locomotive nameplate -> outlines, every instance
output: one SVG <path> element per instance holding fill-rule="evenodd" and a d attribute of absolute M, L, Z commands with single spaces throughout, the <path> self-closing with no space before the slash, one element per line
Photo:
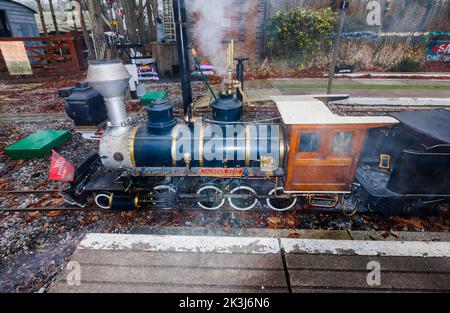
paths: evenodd
<path fill-rule="evenodd" d="M 199 173 L 203 176 L 207 176 L 232 177 L 239 177 L 243 175 L 243 168 L 201 168 Z"/>

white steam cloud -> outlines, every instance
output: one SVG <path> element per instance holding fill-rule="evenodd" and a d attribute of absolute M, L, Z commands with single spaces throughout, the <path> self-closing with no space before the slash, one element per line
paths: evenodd
<path fill-rule="evenodd" d="M 226 47 L 224 44 L 226 30 L 231 27 L 230 20 L 226 18 L 227 7 L 229 6 L 229 1 L 223 0 L 187 0 L 186 3 L 189 11 L 194 14 L 195 18 L 194 29 L 194 34 L 195 46 L 197 46 L 202 54 L 213 64 L 218 74 L 226 74 Z"/>

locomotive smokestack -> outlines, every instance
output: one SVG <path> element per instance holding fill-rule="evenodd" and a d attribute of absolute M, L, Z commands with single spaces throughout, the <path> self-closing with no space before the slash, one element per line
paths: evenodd
<path fill-rule="evenodd" d="M 176 27 L 176 34 L 178 51 L 180 68 L 180 76 L 181 80 L 183 101 L 184 109 L 184 115 L 190 122 L 192 119 L 192 93 L 190 75 L 191 70 L 190 65 L 189 51 L 187 47 L 188 43 L 187 36 L 186 24 L 187 20 L 186 15 L 186 9 L 185 0 L 172 0 L 173 8 Z"/>
<path fill-rule="evenodd" d="M 105 100 L 106 107 L 109 121 L 108 126 L 110 127 L 112 136 L 119 136 L 129 129 L 129 119 L 124 100 L 124 92 L 128 85 L 130 75 L 120 60 L 111 60 L 107 61 L 91 61 L 89 66 L 86 80 L 88 84 L 102 95 Z"/>

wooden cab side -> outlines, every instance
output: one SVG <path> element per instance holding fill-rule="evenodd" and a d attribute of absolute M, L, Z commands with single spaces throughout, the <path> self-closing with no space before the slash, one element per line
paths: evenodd
<path fill-rule="evenodd" d="M 290 125 L 290 132 L 289 152 L 287 161 L 287 165 L 285 185 L 285 190 L 289 192 L 302 192 L 313 193 L 346 192 L 351 190 L 356 170 L 366 136 L 367 128 L 363 125 Z"/>

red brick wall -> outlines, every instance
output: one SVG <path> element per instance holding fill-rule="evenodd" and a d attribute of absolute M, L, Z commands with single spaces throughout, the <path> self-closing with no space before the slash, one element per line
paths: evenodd
<path fill-rule="evenodd" d="M 235 44 L 235 56 L 245 56 L 254 59 L 259 58 L 262 54 L 264 43 L 263 33 L 264 25 L 265 0 L 229 0 L 230 4 L 225 15 L 226 20 L 231 22 L 231 27 L 224 27 L 224 38 L 223 48 L 226 50 L 229 41 L 234 40 Z M 198 18 L 195 13 L 190 15 L 190 23 L 191 21 L 189 36 L 191 40 L 194 40 L 194 46 L 198 49 L 201 55 L 201 47 L 198 47 L 195 41 L 195 34 L 192 30 L 195 23 Z"/>

